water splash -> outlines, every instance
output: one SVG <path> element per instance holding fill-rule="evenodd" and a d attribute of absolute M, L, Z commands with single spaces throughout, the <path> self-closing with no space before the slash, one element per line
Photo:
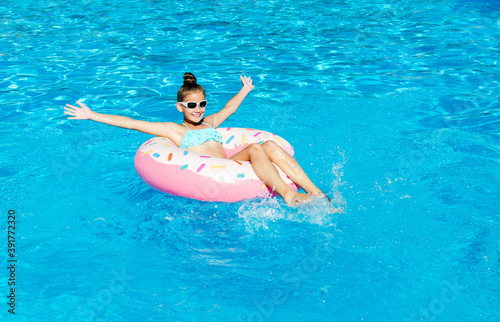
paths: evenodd
<path fill-rule="evenodd" d="M 337 151 L 342 156 L 342 160 L 332 165 L 332 180 L 333 178 L 331 189 L 332 200 L 332 204 L 339 208 L 343 209 L 346 204 L 345 200 L 341 194 L 339 188 L 345 185 L 346 183 L 342 181 L 342 179 L 344 172 L 344 165 L 346 164 L 347 160 L 346 156 L 344 151 Z"/>
<path fill-rule="evenodd" d="M 324 226 L 330 226 L 335 225 L 335 220 L 339 214 L 344 213 L 344 208 L 346 203 L 340 192 L 339 188 L 345 184 L 342 180 L 343 172 L 343 167 L 347 160 L 343 152 L 339 152 L 342 156 L 342 161 L 332 165 L 331 202 L 322 197 L 314 197 L 310 202 L 294 207 L 288 207 L 281 198 L 272 198 L 264 199 L 260 201 L 252 200 L 245 201 L 238 210 L 238 216 L 244 220 L 246 229 L 250 231 L 268 230 L 271 224 L 280 220 L 309 223 Z"/>

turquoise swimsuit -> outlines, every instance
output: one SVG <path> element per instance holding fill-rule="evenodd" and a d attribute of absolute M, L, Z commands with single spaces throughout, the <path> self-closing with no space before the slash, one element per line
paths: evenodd
<path fill-rule="evenodd" d="M 200 145 L 208 141 L 214 141 L 218 142 L 222 144 L 222 138 L 221 134 L 208 124 L 204 122 L 201 123 L 208 125 L 210 127 L 205 129 L 197 130 L 189 130 L 186 124 L 182 123 L 188 129 L 182 140 L 178 148 L 185 149 L 194 146 Z"/>

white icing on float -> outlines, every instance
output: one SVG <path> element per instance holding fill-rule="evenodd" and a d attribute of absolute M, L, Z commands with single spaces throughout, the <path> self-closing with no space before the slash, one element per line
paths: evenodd
<path fill-rule="evenodd" d="M 155 137 L 142 144 L 137 151 L 134 161 L 136 170 L 139 175 L 149 186 L 169 194 L 206 201 L 232 202 L 260 197 L 276 196 L 275 192 L 258 178 L 248 161 L 238 161 L 201 155 L 194 152 L 181 149 L 174 144 L 170 139 L 163 137 Z M 233 128 L 217 128 L 216 130 L 222 135 L 224 148 L 228 157 L 230 157 L 252 143 L 262 143 L 269 140 L 273 141 L 293 157 L 294 152 L 292 147 L 286 140 L 272 133 L 253 129 Z M 297 190 L 297 186 L 284 174 L 282 170 L 276 167 L 281 177 L 292 189 Z"/>

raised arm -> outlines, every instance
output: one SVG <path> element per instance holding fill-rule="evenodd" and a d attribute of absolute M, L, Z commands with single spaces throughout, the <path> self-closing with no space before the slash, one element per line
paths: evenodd
<path fill-rule="evenodd" d="M 92 111 L 91 109 L 81 102 L 77 101 L 77 103 L 80 107 L 75 106 L 68 104 L 66 105 L 64 113 L 70 116 L 68 119 L 79 119 L 83 120 L 87 119 L 106 124 L 118 127 L 135 130 L 158 136 L 162 136 L 170 138 L 175 134 L 175 123 L 167 122 L 151 122 L 135 120 L 127 117 L 115 115 L 103 114 Z"/>
<path fill-rule="evenodd" d="M 228 117 L 235 113 L 238 108 L 241 104 L 250 91 L 255 87 L 252 83 L 252 78 L 245 76 L 240 76 L 241 81 L 243 86 L 239 92 L 227 103 L 223 109 L 216 113 L 209 116 L 205 117 L 205 122 L 206 122 L 216 128 L 222 124 Z"/>

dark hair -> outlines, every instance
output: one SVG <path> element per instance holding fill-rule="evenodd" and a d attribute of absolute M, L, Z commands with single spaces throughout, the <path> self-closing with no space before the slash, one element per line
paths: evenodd
<path fill-rule="evenodd" d="M 198 91 L 202 92 L 203 95 L 205 95 L 205 91 L 203 87 L 196 82 L 196 78 L 192 73 L 186 72 L 183 77 L 184 81 L 184 85 L 179 88 L 177 95 L 177 100 L 178 102 L 182 102 L 186 96 L 194 92 L 198 92 Z"/>

